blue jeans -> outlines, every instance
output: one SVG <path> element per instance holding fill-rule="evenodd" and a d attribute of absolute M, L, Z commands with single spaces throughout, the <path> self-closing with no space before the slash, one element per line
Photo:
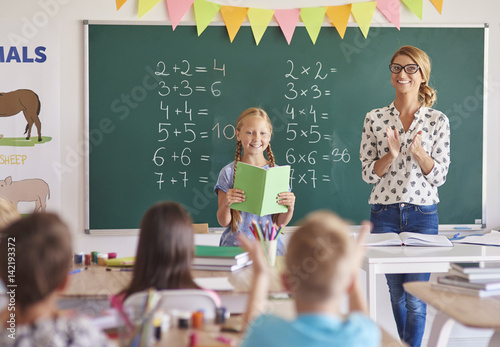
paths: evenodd
<path fill-rule="evenodd" d="M 420 346 L 425 327 L 426 315 L 426 304 L 413 296 L 405 292 L 403 287 L 403 283 L 413 281 L 428 281 L 430 277 L 430 273 L 413 273 L 411 274 L 386 274 L 387 283 L 389 287 L 390 298 L 394 316 L 400 338 L 411 346 L 415 347 Z M 370 220 L 373 224 L 373 233 L 378 233 L 393 232 L 400 233 L 405 231 L 410 232 L 416 232 L 426 234 L 438 234 L 438 218 L 437 205 L 421 206 L 404 203 L 387 205 L 376 204 L 371 206 L 371 213 Z"/>

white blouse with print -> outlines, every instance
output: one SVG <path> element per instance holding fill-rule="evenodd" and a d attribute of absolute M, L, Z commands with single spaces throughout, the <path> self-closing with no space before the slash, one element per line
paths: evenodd
<path fill-rule="evenodd" d="M 411 203 L 417 205 L 431 205 L 439 202 L 437 187 L 441 186 L 445 182 L 450 162 L 450 127 L 448 118 L 439 111 L 423 106 L 415 113 L 415 117 L 407 132 L 405 132 L 399 117 L 399 112 L 395 107 L 393 102 L 389 106 L 371 111 L 366 115 L 363 128 L 360 150 L 360 159 L 362 163 L 362 176 L 364 181 L 370 184 L 374 184 L 369 200 L 369 204 Z M 374 171 L 375 162 L 389 152 L 386 131 L 387 127 L 398 130 L 401 147 L 399 155 L 393 162 L 387 172 L 381 177 L 377 176 Z M 424 175 L 421 169 L 409 148 L 415 136 L 422 129 L 422 146 L 434 161 L 434 167 L 428 175 Z"/>

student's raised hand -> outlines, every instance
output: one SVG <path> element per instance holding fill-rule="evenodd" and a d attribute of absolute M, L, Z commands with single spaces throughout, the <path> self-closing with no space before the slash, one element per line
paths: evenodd
<path fill-rule="evenodd" d="M 370 233 L 371 227 L 371 222 L 367 221 L 363 221 L 361 224 L 361 228 L 359 232 L 357 239 L 356 237 L 356 242 L 355 249 L 356 255 L 354 259 L 354 271 L 356 271 L 360 268 L 365 252 L 365 246 L 363 246 L 363 243 L 366 236 Z"/>
<path fill-rule="evenodd" d="M 258 240 L 252 240 L 242 233 L 238 233 L 237 238 L 242 248 L 249 253 L 249 257 L 253 262 L 253 269 L 256 274 L 263 274 L 268 271 L 268 267 L 266 259 L 263 248 L 261 244 Z"/>
<path fill-rule="evenodd" d="M 389 152 L 393 158 L 396 158 L 399 154 L 400 150 L 400 146 L 401 146 L 397 129 L 392 130 L 392 128 L 391 127 L 387 127 L 386 132 L 387 140 L 389 151 Z"/>
<path fill-rule="evenodd" d="M 229 207 L 233 203 L 239 203 L 245 201 L 245 196 L 243 191 L 239 189 L 236 189 L 232 188 L 227 191 L 225 198 L 225 206 Z"/>
<path fill-rule="evenodd" d="M 295 200 L 295 196 L 293 192 L 283 192 L 279 194 L 278 195 L 278 200 L 277 198 L 278 204 L 287 206 L 289 210 L 293 210 L 294 208 Z"/>

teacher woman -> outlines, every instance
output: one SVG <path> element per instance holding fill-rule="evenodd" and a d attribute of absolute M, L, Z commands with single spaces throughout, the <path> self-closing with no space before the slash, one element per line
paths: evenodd
<path fill-rule="evenodd" d="M 439 200 L 437 188 L 445 182 L 450 162 L 450 128 L 448 118 L 442 113 L 431 108 L 436 99 L 436 91 L 429 86 L 431 63 L 426 53 L 416 47 L 404 46 L 395 53 L 390 62 L 391 81 L 396 93 L 395 100 L 388 106 L 370 111 L 364 121 L 360 151 L 363 181 L 374 185 L 369 200 L 371 207 L 371 221 L 373 225 L 372 233 L 382 233 L 391 232 L 400 233 L 405 231 L 432 234 L 438 234 L 438 221 L 437 204 Z M 393 312 L 400 338 L 412 346 L 420 346 L 425 326 L 426 314 L 426 304 L 404 291 L 403 283 L 413 281 L 429 281 L 430 273 L 414 273 L 412 274 L 386 274 Z"/>

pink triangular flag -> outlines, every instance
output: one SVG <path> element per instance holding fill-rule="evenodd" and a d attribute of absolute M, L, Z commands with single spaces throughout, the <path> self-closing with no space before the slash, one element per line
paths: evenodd
<path fill-rule="evenodd" d="M 172 28 L 174 31 L 176 27 L 182 19 L 185 14 L 192 5 L 195 0 L 165 0 L 166 2 L 168 12 L 170 20 L 172 25 Z"/>
<path fill-rule="evenodd" d="M 397 29 L 400 30 L 400 0 L 377 0 L 377 9 L 393 24 L 394 24 Z"/>
<path fill-rule="evenodd" d="M 275 10 L 274 15 L 278 24 L 280 27 L 289 45 L 290 45 L 300 14 L 300 9 L 281 9 L 279 10 Z"/>

